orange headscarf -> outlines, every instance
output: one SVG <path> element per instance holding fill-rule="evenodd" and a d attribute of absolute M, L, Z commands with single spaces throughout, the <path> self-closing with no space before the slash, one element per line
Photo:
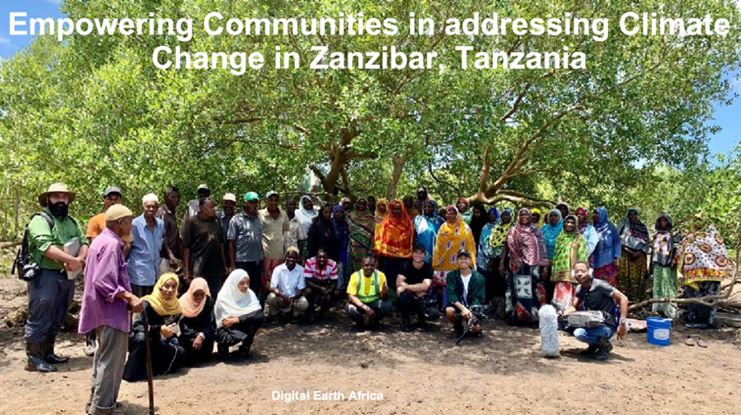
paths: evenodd
<path fill-rule="evenodd" d="M 401 258 L 410 258 L 412 254 L 412 250 L 414 234 L 414 230 L 412 221 L 402 203 L 398 200 L 393 200 L 389 205 L 388 209 L 389 213 L 384 217 L 374 236 L 374 247 L 377 254 L 385 256 Z M 402 212 L 401 216 L 397 218 L 393 214 L 393 209 L 397 206 L 401 208 Z"/>
<path fill-rule="evenodd" d="M 193 296 L 195 292 L 200 290 L 204 292 L 207 297 L 211 296 L 208 285 L 205 279 L 199 277 L 194 279 L 193 279 L 187 291 L 180 299 L 180 303 L 182 311 L 181 313 L 183 317 L 190 318 L 198 316 L 202 311 L 207 301 L 206 297 L 196 306 Z"/>

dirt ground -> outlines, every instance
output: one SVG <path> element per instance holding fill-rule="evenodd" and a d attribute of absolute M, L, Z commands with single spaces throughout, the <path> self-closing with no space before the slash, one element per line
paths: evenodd
<path fill-rule="evenodd" d="M 675 326 L 670 347 L 648 345 L 645 333 L 633 333 L 617 343 L 609 361 L 599 362 L 578 355 L 583 346 L 568 335 L 561 334 L 561 357 L 552 359 L 541 358 L 538 330 L 509 327 L 498 321 L 487 322 L 483 339 L 465 339 L 460 346 L 454 346 L 449 323 L 437 322 L 435 331 L 406 333 L 399 330 L 398 321 L 392 319 L 384 332 L 354 332 L 342 313 L 333 314 L 334 322 L 309 326 L 273 324 L 261 332 L 255 341 L 252 360 L 232 363 L 215 362 L 202 367 L 186 369 L 154 380 L 156 414 L 282 414 L 315 413 L 373 414 L 527 413 L 550 414 L 738 414 L 741 401 L 741 334 L 737 329 L 689 330 Z M 92 360 L 82 353 L 83 339 L 71 331 L 61 336 L 58 350 L 72 359 L 55 374 L 41 374 L 22 370 L 25 363 L 21 328 L 3 327 L 0 331 L 0 383 L 3 389 L 0 414 L 82 414 L 88 391 Z M 147 414 L 147 382 L 122 383 L 119 397 L 128 407 L 128 414 Z M 25 287 L 15 280 L 4 278 L 0 280 L 0 315 L 25 304 Z M 689 335 L 705 340 L 707 348 L 685 346 L 683 340 Z M 287 402 L 285 398 L 307 391 L 310 400 Z"/>

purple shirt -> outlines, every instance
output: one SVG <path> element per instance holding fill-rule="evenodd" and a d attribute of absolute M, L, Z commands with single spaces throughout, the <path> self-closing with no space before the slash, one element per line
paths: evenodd
<path fill-rule="evenodd" d="M 108 326 L 124 332 L 129 332 L 131 321 L 126 301 L 115 297 L 122 292 L 130 292 L 131 290 L 125 259 L 123 253 L 123 241 L 110 229 L 106 228 L 99 236 L 94 239 L 89 249 L 85 271 L 85 280 L 78 333 L 87 333 L 103 326 Z"/>

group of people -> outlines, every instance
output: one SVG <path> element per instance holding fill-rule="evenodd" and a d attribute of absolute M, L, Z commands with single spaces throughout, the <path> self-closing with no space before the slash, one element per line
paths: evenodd
<path fill-rule="evenodd" d="M 182 217 L 177 216 L 181 193 L 172 185 L 166 189 L 162 206 L 154 192 L 143 196 L 140 216 L 122 205 L 123 192 L 111 186 L 103 193 L 103 211 L 89 220 L 86 233 L 67 211 L 76 194 L 57 182 L 38 197 L 43 215 L 34 215 L 28 226 L 33 257 L 42 274 L 29 283 L 29 316 L 25 332 L 29 369 L 47 372 L 67 359 L 54 353 L 54 341 L 74 293 L 74 281 L 68 278 L 84 269 L 85 282 L 79 332 L 86 334 L 95 358 L 88 413 L 115 412 L 119 379 L 138 380 L 146 376 L 145 341 L 150 341 L 154 374 L 169 373 L 178 367 L 208 360 L 216 344 L 217 354 L 225 359 L 247 355 L 264 318 L 310 322 L 328 317 L 330 308 L 343 304 L 347 314 L 359 327 L 375 327 L 397 307 L 405 332 L 444 316 L 452 322 L 455 337 L 462 335 L 466 322 L 472 335 L 481 336 L 480 314 L 495 314 L 513 324 L 533 325 L 538 319 L 538 308 L 549 302 L 565 315 L 575 308 L 599 309 L 610 315 L 602 332 L 577 332 L 575 337 L 590 344 L 590 350 L 605 358 L 611 348 L 609 337 L 625 330 L 618 322 L 627 316 L 627 298 L 638 302 L 652 291 L 655 298 L 677 297 L 681 282 L 685 298 L 717 293 L 729 266 L 722 237 L 698 215 L 683 238 L 676 233 L 669 215 L 658 216 L 653 236 L 639 218 L 638 209 L 629 209 L 619 229 L 610 222 L 605 208 L 571 210 L 564 202 L 544 214 L 538 209 L 485 208 L 464 198 L 440 210 L 422 186 L 415 197 L 389 201 L 370 197 L 324 204 L 317 210 L 310 195 L 281 204 L 278 192 L 267 192 L 264 209 L 259 209 L 260 197 L 255 191 L 244 194 L 242 212 L 237 212 L 237 196 L 228 192 L 218 205 L 205 184 L 198 187 L 196 198 L 188 202 Z M 714 307 L 688 305 L 684 318 L 694 328 L 714 325 Z M 654 311 L 674 319 L 678 310 L 670 304 L 654 304 Z M 69 242 L 77 237 L 79 249 L 69 252 Z"/>

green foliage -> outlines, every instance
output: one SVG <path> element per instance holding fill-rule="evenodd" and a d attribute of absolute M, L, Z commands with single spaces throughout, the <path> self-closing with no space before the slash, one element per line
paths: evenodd
<path fill-rule="evenodd" d="M 613 27 L 608 41 L 597 42 L 585 37 L 446 37 L 438 33 L 429 37 L 251 37 L 207 36 L 199 31 L 192 42 L 179 46 L 194 51 L 260 51 L 271 57 L 276 47 L 299 52 L 305 62 L 311 58 L 310 46 L 323 43 L 333 50 L 362 51 L 393 45 L 404 51 L 437 51 L 446 70 L 327 71 L 263 69 L 235 77 L 226 70 L 157 70 L 151 63 L 151 51 L 158 45 L 178 46 L 173 36 L 75 37 L 61 44 L 50 38 L 37 38 L 31 46 L 0 65 L 0 105 L 0 162 L 4 166 L 0 181 L 1 219 L 7 223 L 20 208 L 22 218 L 35 209 L 35 196 L 54 180 L 65 181 L 79 193 L 75 214 L 85 219 L 100 208 L 100 193 L 109 183 L 123 187 L 127 203 L 136 207 L 141 194 L 162 190 L 169 182 L 178 185 L 187 200 L 200 182 L 207 182 L 215 193 L 298 189 L 309 166 L 325 171 L 324 191 L 335 193 L 338 187 L 355 194 L 385 194 L 391 179 L 393 156 L 404 155 L 404 166 L 396 195 L 411 194 L 419 184 L 429 185 L 432 193 L 446 201 L 489 191 L 487 199 L 513 190 L 533 197 L 577 201 L 592 206 L 603 202 L 616 212 L 632 204 L 645 205 L 650 213 L 665 208 L 681 214 L 702 207 L 726 225 L 738 222 L 730 212 L 738 212 L 738 155 L 714 167 L 705 162 L 711 102 L 728 99 L 729 86 L 721 74 L 739 68 L 738 32 L 727 38 L 621 36 L 614 27 L 621 12 L 662 9 L 671 16 L 724 16 L 739 22 L 739 11 L 727 1 L 685 2 L 636 1 L 538 2 L 457 0 L 438 2 L 302 1 L 146 0 L 67 0 L 62 8 L 70 17 L 163 16 L 189 16 L 199 22 L 208 11 L 219 10 L 226 16 L 327 16 L 362 11 L 367 16 L 395 17 L 404 24 L 410 11 L 443 23 L 446 18 L 496 12 L 524 17 L 563 16 L 564 12 L 610 18 Z M 588 70 L 459 70 L 454 46 L 468 43 L 479 49 L 558 51 L 564 46 L 587 53 Z M 491 187 L 513 161 L 523 162 L 496 190 Z M 650 190 L 667 186 L 673 205 L 656 200 Z M 489 179 L 479 186 L 484 150 L 489 149 Z M 691 182 L 696 194 L 689 196 L 678 186 Z M 3 225 L 4 238 L 13 237 L 14 228 Z"/>
<path fill-rule="evenodd" d="M 696 167 L 682 171 L 664 166 L 657 168 L 652 175 L 652 179 L 622 194 L 619 200 L 615 200 L 616 212 L 625 212 L 629 206 L 637 205 L 642 211 L 642 219 L 648 226 L 653 225 L 655 218 L 662 212 L 671 213 L 676 227 L 686 230 L 694 214 L 701 214 L 717 227 L 726 240 L 726 244 L 737 249 L 741 230 L 739 226 L 741 214 L 741 144 L 728 156 L 719 155 L 717 163 L 713 165 L 706 163 Z M 620 217 L 613 215 L 613 220 L 619 221 Z"/>

